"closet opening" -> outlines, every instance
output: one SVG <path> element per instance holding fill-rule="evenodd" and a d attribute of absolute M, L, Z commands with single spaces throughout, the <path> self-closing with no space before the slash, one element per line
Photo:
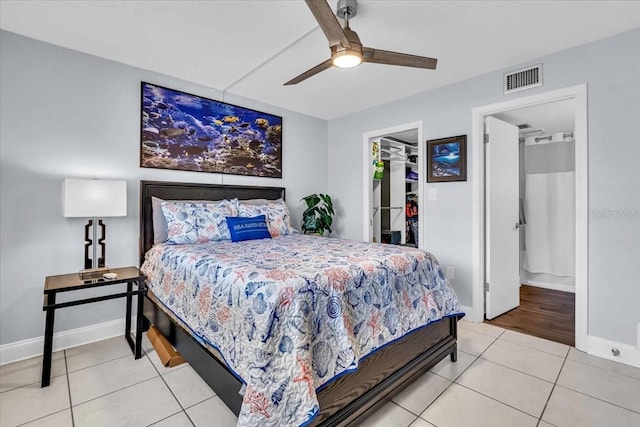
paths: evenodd
<path fill-rule="evenodd" d="M 363 163 L 364 168 L 363 179 L 364 211 L 365 220 L 364 241 L 421 247 L 422 221 L 420 214 L 424 161 L 421 144 L 422 124 L 418 122 L 366 133 L 362 136 L 364 140 Z"/>

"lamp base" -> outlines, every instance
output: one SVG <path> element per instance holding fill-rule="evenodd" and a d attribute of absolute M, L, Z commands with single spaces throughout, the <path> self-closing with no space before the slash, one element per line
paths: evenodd
<path fill-rule="evenodd" d="M 102 277 L 104 273 L 108 273 L 110 271 L 109 267 L 99 267 L 101 268 L 89 269 L 80 270 L 79 275 L 81 279 L 91 279 L 100 278 Z"/>

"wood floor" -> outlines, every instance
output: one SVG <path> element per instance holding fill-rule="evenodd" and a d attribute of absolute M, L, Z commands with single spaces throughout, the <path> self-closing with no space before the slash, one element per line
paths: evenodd
<path fill-rule="evenodd" d="M 575 345 L 575 294 L 525 285 L 521 285 L 520 290 L 520 306 L 506 313 L 491 320 L 485 320 L 485 323 L 573 346 Z"/>

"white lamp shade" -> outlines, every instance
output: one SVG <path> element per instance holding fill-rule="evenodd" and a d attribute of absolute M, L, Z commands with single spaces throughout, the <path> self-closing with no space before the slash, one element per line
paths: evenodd
<path fill-rule="evenodd" d="M 63 184 L 63 215 L 66 217 L 103 217 L 126 216 L 127 208 L 126 181 L 118 180 L 72 179 L 66 178 Z"/>

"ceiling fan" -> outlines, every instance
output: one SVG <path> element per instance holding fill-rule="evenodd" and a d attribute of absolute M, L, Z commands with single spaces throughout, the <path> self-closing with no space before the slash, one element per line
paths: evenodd
<path fill-rule="evenodd" d="M 364 62 L 412 67 L 431 69 L 436 69 L 437 59 L 364 47 L 361 42 L 356 32 L 349 27 L 349 19 L 354 17 L 357 12 L 357 0 L 338 0 L 337 15 L 345 20 L 344 28 L 341 27 L 326 0 L 304 0 L 308 6 L 328 40 L 331 53 L 331 58 L 319 64 L 287 82 L 283 85 L 294 85 L 315 75 L 333 66 L 344 68 L 354 67 Z"/>

